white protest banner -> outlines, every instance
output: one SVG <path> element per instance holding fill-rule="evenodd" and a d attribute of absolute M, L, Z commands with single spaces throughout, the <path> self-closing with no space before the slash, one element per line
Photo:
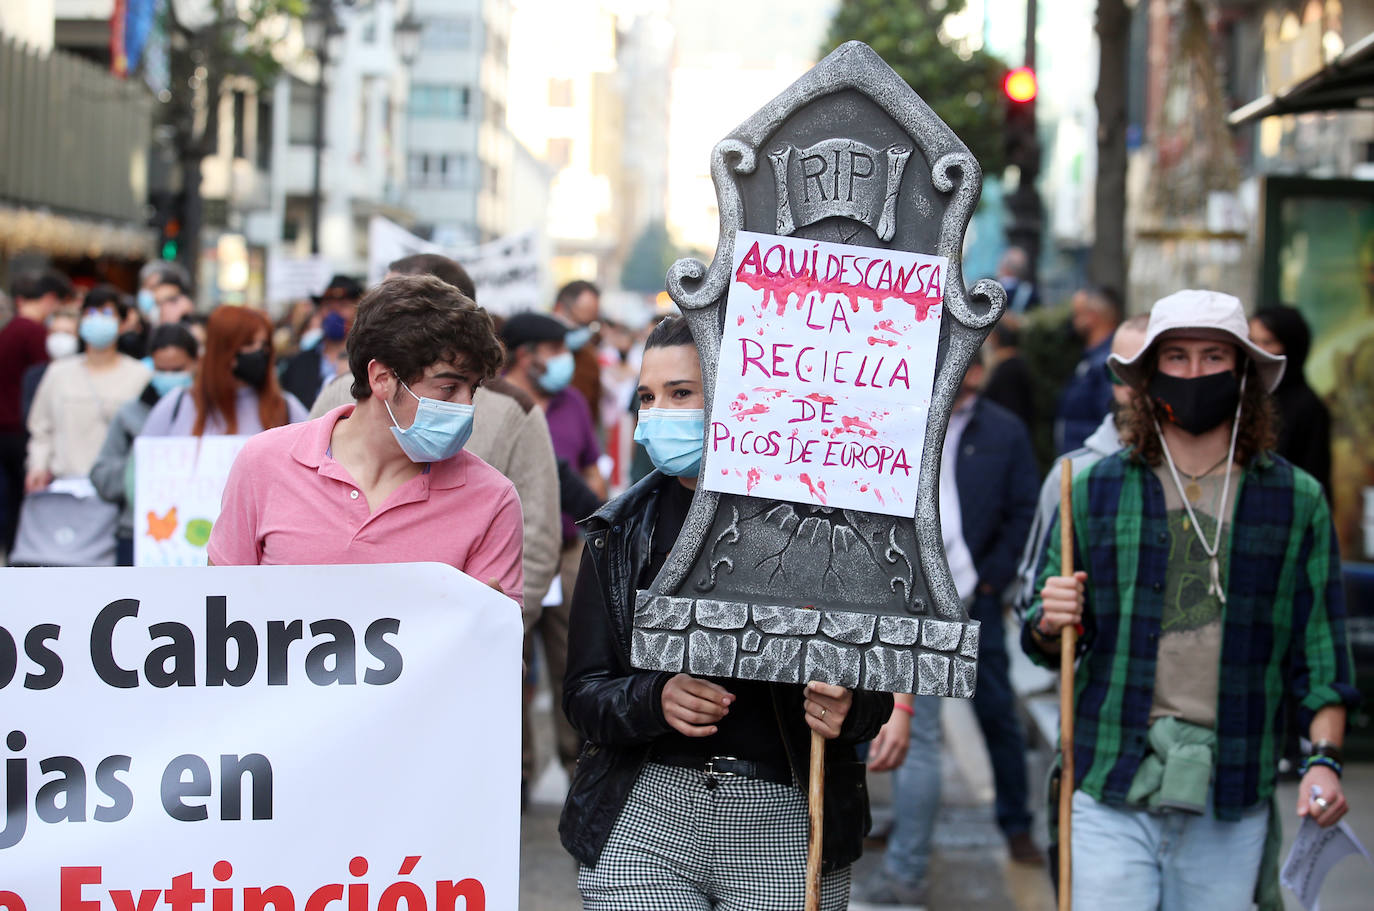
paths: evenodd
<path fill-rule="evenodd" d="M 368 234 L 368 265 L 367 280 L 369 285 L 375 284 L 383 279 L 390 263 L 402 258 L 419 253 L 446 253 L 443 248 L 421 238 L 382 216 L 372 216 L 369 221 Z"/>
<path fill-rule="evenodd" d="M 266 286 L 265 299 L 269 305 L 291 303 L 309 298 L 322 292 L 331 278 L 331 269 L 329 261 L 321 255 L 298 257 L 269 253 L 266 266 Z"/>
<path fill-rule="evenodd" d="M 480 911 L 518 907 L 521 621 L 514 602 L 446 565 L 402 565 L 185 569 L 0 569 L 6 607 L 0 627 L 0 693 L 4 706 L 6 819 L 0 834 L 0 907 L 10 911 L 145 911 L 155 908 L 215 911 Z"/>
<path fill-rule="evenodd" d="M 209 436 L 205 437 L 139 437 L 134 441 L 134 566 L 207 566 L 206 546 L 213 524 L 219 515 L 223 488 L 234 459 L 250 437 L 244 436 Z M 193 407 L 188 398 L 183 406 Z"/>
<path fill-rule="evenodd" d="M 541 276 L 536 233 L 530 231 L 505 237 L 477 247 L 451 254 L 466 270 L 476 286 L 477 300 L 492 315 L 507 316 L 523 311 L 543 309 L 545 303 L 541 297 Z"/>
<path fill-rule="evenodd" d="M 705 480 L 709 490 L 904 516 L 914 515 L 916 487 L 930 403 L 942 312 L 943 281 L 949 266 L 944 257 L 807 240 L 740 231 L 735 241 L 733 271 L 710 427 L 707 432 Z"/>

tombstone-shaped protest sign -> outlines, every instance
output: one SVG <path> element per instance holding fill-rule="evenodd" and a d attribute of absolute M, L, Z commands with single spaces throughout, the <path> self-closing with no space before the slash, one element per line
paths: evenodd
<path fill-rule="evenodd" d="M 689 322 L 701 359 L 708 412 L 702 474 L 680 537 L 651 587 L 637 595 L 631 663 L 645 669 L 792 683 L 816 680 L 856 688 L 970 698 L 975 686 L 978 630 L 961 604 L 946 560 L 939 516 L 938 480 L 945 429 L 965 369 L 1006 304 L 1002 287 L 987 279 L 966 290 L 961 269 L 962 240 L 980 193 L 981 169 L 964 144 L 868 46 L 850 41 L 716 145 L 711 161 L 723 230 L 712 265 L 682 259 L 668 273 L 667 290 Z"/>

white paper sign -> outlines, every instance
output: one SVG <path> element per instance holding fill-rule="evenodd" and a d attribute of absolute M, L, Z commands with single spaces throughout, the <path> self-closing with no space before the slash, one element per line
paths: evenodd
<path fill-rule="evenodd" d="M 275 253 L 268 254 L 266 272 L 266 300 L 268 304 L 283 304 L 307 299 L 314 295 L 321 294 L 329 282 L 332 272 L 329 261 L 321 255 L 296 257 Z"/>
<path fill-rule="evenodd" d="M 7 610 L 0 618 L 0 648 L 18 647 L 17 669 L 0 679 L 5 718 L 7 815 L 0 837 L 0 907 L 27 911 L 143 909 L 345 908 L 512 909 L 518 905 L 521 612 L 510 600 L 446 565 L 403 565 L 186 569 L 0 569 Z"/>
<path fill-rule="evenodd" d="M 1327 875 L 1339 861 L 1350 855 L 1361 855 L 1369 862 L 1370 855 L 1345 822 L 1324 828 L 1310 818 L 1305 816 L 1280 874 L 1281 884 L 1292 891 L 1306 911 L 1318 911 L 1320 889 Z"/>
<path fill-rule="evenodd" d="M 523 311 L 545 309 L 545 301 L 541 299 L 541 278 L 537 239 L 533 231 L 504 237 L 478 247 L 450 254 L 466 270 L 476 286 L 478 303 L 492 315 L 507 316 Z"/>
<path fill-rule="evenodd" d="M 445 253 L 443 248 L 420 237 L 382 216 L 372 216 L 369 221 L 368 232 L 368 285 L 376 284 L 384 278 L 390 263 L 411 255 L 423 253 Z"/>
<path fill-rule="evenodd" d="M 944 257 L 742 232 L 737 237 L 718 377 L 706 443 L 706 489 L 904 516 L 914 515 L 916 488 L 935 371 L 947 261 Z"/>
<path fill-rule="evenodd" d="M 219 514 L 224 485 L 235 457 L 250 437 L 244 436 L 210 436 L 206 437 L 140 437 L 135 440 L 134 459 L 134 566 L 207 566 L 206 547 L 211 529 Z"/>

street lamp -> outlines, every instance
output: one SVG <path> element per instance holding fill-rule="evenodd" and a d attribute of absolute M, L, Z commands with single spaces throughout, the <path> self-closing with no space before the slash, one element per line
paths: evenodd
<path fill-rule="evenodd" d="M 398 57 L 404 66 L 408 67 L 413 65 L 419 54 L 420 39 L 423 26 L 419 20 L 414 17 L 413 13 L 407 12 L 406 16 L 393 26 L 393 39 L 396 52 Z"/>
<path fill-rule="evenodd" d="M 319 67 L 319 71 L 314 102 L 314 164 L 310 216 L 311 252 L 317 255 L 320 251 L 320 219 L 322 200 L 322 161 L 324 141 L 324 120 L 326 85 L 325 78 L 330 59 L 329 48 L 332 38 L 344 32 L 338 20 L 335 3 L 350 7 L 369 6 L 356 0 L 315 0 L 308 15 L 302 20 L 303 36 L 307 47 L 313 48 Z M 418 55 L 422 23 L 409 13 L 393 25 L 393 39 L 396 55 L 403 65 L 408 67 L 413 64 Z"/>
<path fill-rule="evenodd" d="M 322 197 L 322 161 L 324 142 L 324 121 L 326 86 L 326 72 L 329 62 L 329 47 L 331 39 L 342 32 L 330 0 L 314 3 L 310 14 L 302 21 L 303 35 L 307 46 L 314 50 L 319 68 L 314 99 L 313 122 L 313 168 L 310 218 L 311 254 L 320 253 L 320 220 Z"/>

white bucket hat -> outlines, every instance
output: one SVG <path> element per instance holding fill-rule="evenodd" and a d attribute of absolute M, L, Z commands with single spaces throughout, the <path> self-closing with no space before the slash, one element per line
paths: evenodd
<path fill-rule="evenodd" d="M 1145 340 L 1141 350 L 1128 360 L 1112 353 L 1108 359 L 1109 368 L 1123 381 L 1134 388 L 1144 388 L 1147 378 L 1145 367 L 1149 350 L 1164 336 L 1214 339 L 1235 344 L 1254 360 L 1260 380 L 1271 394 L 1282 379 L 1287 357 L 1270 354 L 1250 340 L 1247 320 L 1240 300 L 1232 295 L 1206 290 L 1183 290 L 1158 300 L 1151 309 Z"/>

